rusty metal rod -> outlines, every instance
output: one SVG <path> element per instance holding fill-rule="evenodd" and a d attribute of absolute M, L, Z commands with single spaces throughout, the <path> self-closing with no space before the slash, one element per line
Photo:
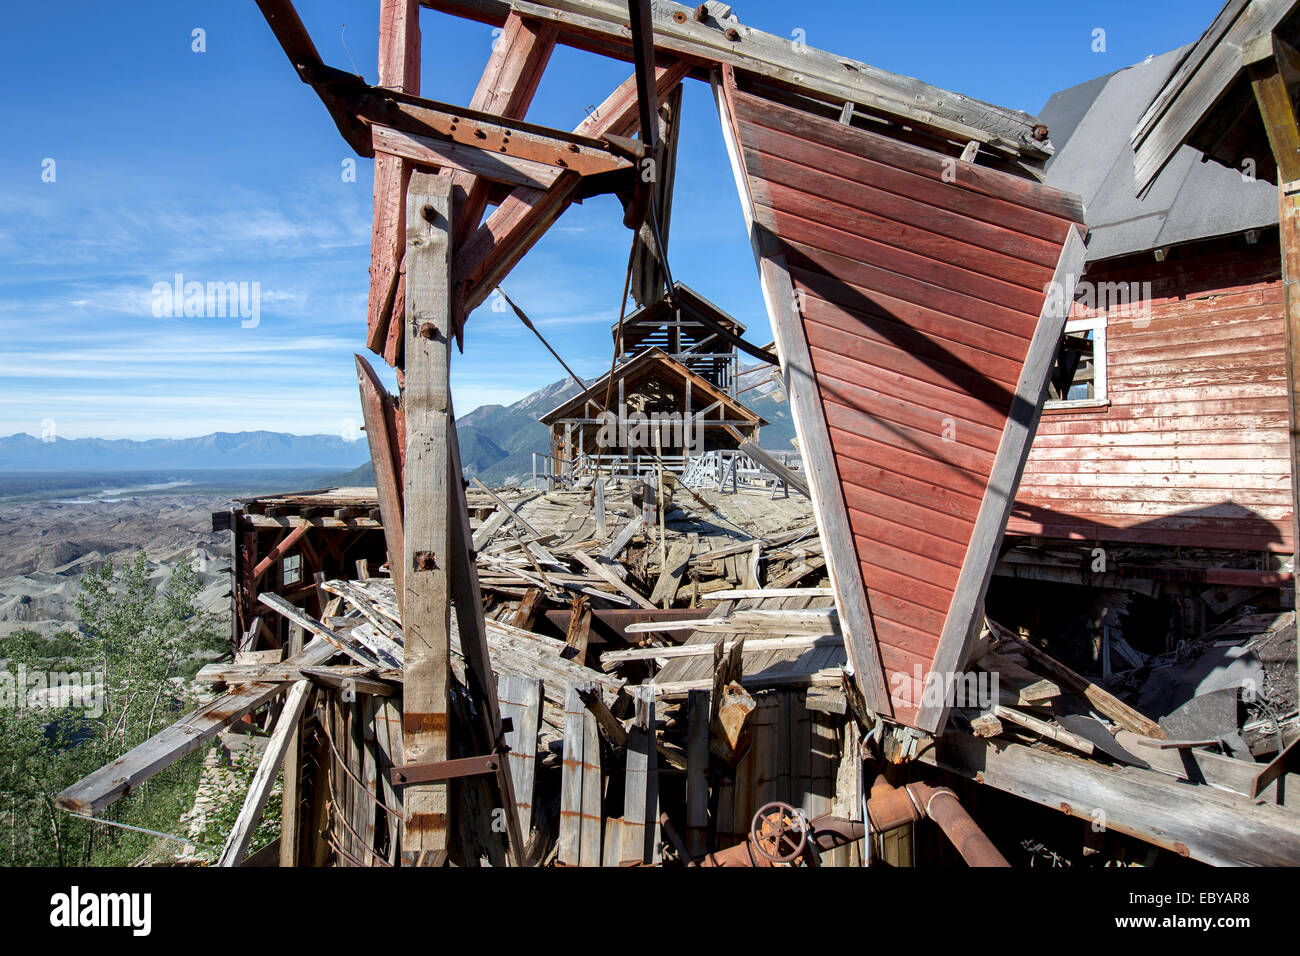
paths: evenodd
<path fill-rule="evenodd" d="M 873 832 L 884 832 L 928 818 L 935 822 L 969 866 L 1009 867 L 1009 864 L 962 806 L 955 793 L 947 788 L 935 788 L 923 783 L 914 783 L 895 789 L 879 790 L 867 801 L 867 811 Z M 867 825 L 826 814 L 809 821 L 809 842 L 823 852 L 865 838 Z M 704 867 L 735 866 L 771 867 L 773 863 L 753 849 L 751 834 L 744 842 L 706 856 L 697 864 Z"/>

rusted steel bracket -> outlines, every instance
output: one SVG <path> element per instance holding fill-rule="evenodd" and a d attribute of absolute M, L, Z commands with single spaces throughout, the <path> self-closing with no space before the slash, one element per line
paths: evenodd
<path fill-rule="evenodd" d="M 483 774 L 496 773 L 501 765 L 502 755 L 498 753 L 488 755 L 423 763 L 409 764 L 392 768 L 390 774 L 392 785 L 397 786 L 433 782 Z"/>

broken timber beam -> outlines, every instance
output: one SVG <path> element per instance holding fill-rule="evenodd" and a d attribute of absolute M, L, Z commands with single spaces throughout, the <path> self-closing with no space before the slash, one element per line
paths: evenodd
<path fill-rule="evenodd" d="M 286 683 L 251 683 L 242 686 L 192 712 L 110 763 L 98 769 L 58 794 L 55 801 L 60 808 L 75 814 L 90 815 L 107 806 L 198 747 L 205 741 L 279 695 L 290 686 Z M 319 638 L 309 643 L 300 654 L 284 663 L 297 667 L 321 665 L 336 653 L 336 648 Z"/>
<path fill-rule="evenodd" d="M 398 595 L 403 594 L 403 529 L 402 464 L 401 439 L 398 433 L 395 402 L 385 389 L 370 365 L 361 355 L 355 356 L 364 422 L 375 478 L 376 490 L 383 526 L 391 576 Z"/>
<path fill-rule="evenodd" d="M 666 0 L 656 0 L 651 9 L 656 60 L 676 56 L 703 78 L 726 65 L 762 77 L 764 81 L 840 108 L 847 102 L 964 145 L 974 140 L 1004 156 L 1021 157 L 1038 166 L 1053 151 L 1035 117 L 1023 112 L 1004 109 L 926 83 L 751 28 L 735 20 L 695 19 L 694 8 Z M 500 27 L 513 12 L 531 19 L 556 23 L 559 43 L 629 62 L 634 61 L 627 3 L 622 0 L 553 0 L 543 3 L 520 0 L 420 0 L 427 7 Z"/>
<path fill-rule="evenodd" d="M 458 321 L 458 329 L 467 314 L 480 305 L 574 199 L 581 181 L 581 175 L 564 173 L 546 190 L 524 187 L 516 188 L 472 235 L 457 253 L 454 281 L 461 298 L 457 304 L 464 311 Z M 574 131 L 575 135 L 594 137 L 607 135 L 626 136 L 635 130 L 638 122 L 636 87 L 636 77 L 629 77 L 585 120 Z M 656 91 L 661 98 L 681 82 L 687 68 L 681 64 L 672 64 L 657 69 Z"/>
<path fill-rule="evenodd" d="M 402 267 L 405 249 L 405 204 L 411 165 L 400 156 L 378 150 L 375 155 L 374 188 L 367 347 L 385 358 L 392 365 L 398 365 L 403 342 L 401 317 L 405 315 L 405 275 Z M 418 95 L 420 87 L 421 38 L 418 19 L 419 8 L 415 0 L 381 0 L 380 9 L 378 73 L 378 85 Z M 391 325 L 394 314 L 399 317 L 395 327 Z"/>

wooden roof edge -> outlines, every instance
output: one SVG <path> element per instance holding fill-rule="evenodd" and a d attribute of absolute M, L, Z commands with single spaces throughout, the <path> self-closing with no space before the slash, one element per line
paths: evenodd
<path fill-rule="evenodd" d="M 1053 153 L 1051 143 L 1040 134 L 1040 121 L 1028 113 L 991 104 L 858 61 L 748 27 L 733 16 L 721 21 L 710 15 L 697 22 L 694 8 L 666 0 L 656 0 L 651 12 L 656 51 L 710 72 L 727 65 L 836 104 L 850 103 L 943 133 L 956 140 L 975 141 L 1039 164 Z M 629 62 L 632 58 L 626 3 L 609 0 L 419 0 L 424 7 L 500 27 L 511 12 L 559 25 L 559 43 Z"/>
<path fill-rule="evenodd" d="M 673 291 L 687 299 L 698 308 L 710 312 L 715 321 L 731 326 L 738 334 L 743 334 L 747 327 L 740 321 L 684 282 L 676 279 Z M 653 303 L 639 307 L 623 319 L 623 326 L 625 330 L 630 326 L 653 320 L 654 314 L 664 310 L 667 299 L 663 298 Z M 617 334 L 619 324 L 616 320 L 611 326 L 611 332 Z"/>
<path fill-rule="evenodd" d="M 673 358 L 657 346 L 651 346 L 617 367 L 612 374 L 621 377 L 652 362 L 663 362 L 692 380 L 693 386 L 699 386 L 713 398 L 739 410 L 759 426 L 769 423 L 738 399 L 719 389 L 705 378 L 682 363 Z M 539 422 L 548 425 L 563 418 L 566 411 L 596 397 L 604 398 L 603 390 L 611 379 L 609 372 L 587 388 L 538 418 Z"/>
<path fill-rule="evenodd" d="M 1203 34 L 1174 67 L 1165 82 L 1152 98 L 1131 134 L 1134 152 L 1136 195 L 1144 194 L 1184 144 L 1192 140 L 1204 121 L 1219 108 L 1247 68 L 1245 53 L 1254 42 L 1276 30 L 1300 5 L 1296 0 L 1228 0 Z"/>

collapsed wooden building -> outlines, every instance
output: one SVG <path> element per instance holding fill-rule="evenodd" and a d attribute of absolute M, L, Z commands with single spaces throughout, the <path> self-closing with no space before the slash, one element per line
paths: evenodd
<path fill-rule="evenodd" d="M 1286 793 L 1296 729 L 1286 713 L 1255 727 L 1269 761 L 1240 754 L 1237 723 L 1206 738 L 1148 716 L 1047 649 L 1042 632 L 985 618 L 993 576 L 1076 575 L 1081 586 L 1127 586 L 1081 576 L 1077 559 L 1043 555 L 1045 544 L 1135 543 L 1133 522 L 1091 520 L 1123 512 L 1054 505 L 1053 450 L 1074 448 L 1047 397 L 1090 415 L 1127 387 L 1116 373 L 1102 389 L 1108 343 L 1124 343 L 1074 300 L 1090 257 L 1081 185 L 1053 178 L 1049 128 L 1038 120 L 746 28 L 725 4 L 598 0 L 381 0 L 379 86 L 324 65 L 289 0 L 257 0 L 284 51 L 358 154 L 375 157 L 375 208 L 367 346 L 399 371 L 396 397 L 358 355 L 358 380 L 376 480 L 371 514 L 324 494 L 249 503 L 228 524 L 250 549 L 236 590 L 243 650 L 279 652 L 206 667 L 200 676 L 225 692 L 160 735 L 62 793 L 62 807 L 91 814 L 206 740 L 274 704 L 264 761 L 220 860 L 238 866 L 282 765 L 281 865 L 904 865 L 955 860 L 1003 866 L 1021 834 L 1006 821 L 1038 803 L 1044 828 L 1105 820 L 1075 840 L 1117 862 L 1182 856 L 1209 863 L 1293 863 L 1300 859 L 1300 819 Z M 471 489 L 463 479 L 448 374 L 454 344 L 473 341 L 470 315 L 571 202 L 606 192 L 621 199 L 633 244 L 627 285 L 640 309 L 615 324 L 613 371 L 546 416 L 556 468 L 546 491 Z M 744 340 L 742 326 L 672 277 L 666 245 L 672 175 L 641 177 L 642 168 L 672 170 L 682 81 L 711 84 L 776 341 L 766 349 Z M 420 6 L 488 23 L 502 32 L 468 109 L 420 97 Z M 570 133 L 522 120 L 556 43 L 634 63 L 634 74 Z M 706 453 L 725 450 L 762 465 L 729 485 L 689 460 L 695 449 L 598 440 L 603 414 L 622 411 L 620 382 L 658 412 L 702 414 Z M 800 461 L 773 455 L 735 389 L 737 349 L 772 365 L 792 412 Z M 1202 583 L 1288 584 L 1280 559 L 1294 549 L 1294 507 L 1261 513 L 1281 536 L 1242 532 L 1255 566 L 1220 564 Z M 337 542 L 307 580 L 287 581 L 283 561 L 319 526 L 364 521 L 367 538 Z M 1160 513 L 1170 549 L 1185 548 L 1227 517 Z M 1192 230 L 1175 243 L 1212 241 L 1187 254 L 1223 257 L 1222 236 Z M 1175 303 L 1154 322 L 1191 336 Z M 1294 378 L 1285 378 L 1286 423 L 1295 434 Z M 1130 263 L 1094 254 L 1093 264 L 1125 276 Z M 1196 278 L 1174 268 L 1171 301 Z M 253 601 L 284 624 L 254 626 Z M 1203 406 L 1164 417 L 1236 414 Z M 1201 43 L 1213 50 L 1226 29 L 1217 22 Z M 1268 5 L 1230 2 L 1233 17 Z M 1160 564 L 1187 569 L 1181 552 Z"/>

